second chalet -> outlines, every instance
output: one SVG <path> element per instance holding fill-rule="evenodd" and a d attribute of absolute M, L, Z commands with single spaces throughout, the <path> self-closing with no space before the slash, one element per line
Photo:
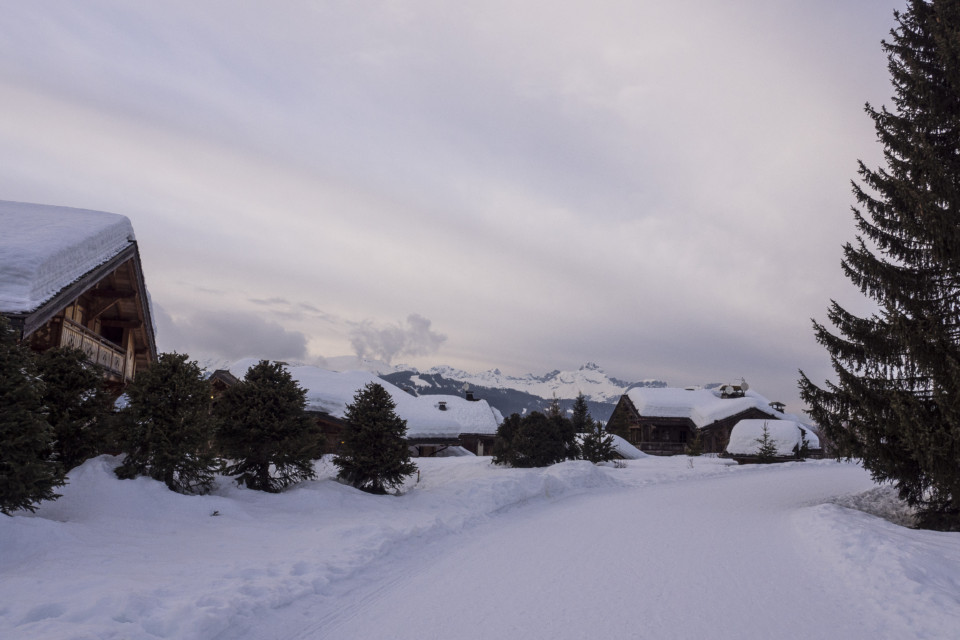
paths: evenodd
<path fill-rule="evenodd" d="M 700 435 L 702 451 L 706 453 L 720 453 L 724 451 L 733 427 L 742 419 L 781 420 L 785 418 L 782 403 L 771 403 L 763 397 L 738 385 L 726 385 L 717 389 L 651 388 L 635 388 L 622 395 L 608 423 L 609 430 L 619 435 L 643 452 L 658 455 L 670 455 L 683 454 L 696 436 Z"/>

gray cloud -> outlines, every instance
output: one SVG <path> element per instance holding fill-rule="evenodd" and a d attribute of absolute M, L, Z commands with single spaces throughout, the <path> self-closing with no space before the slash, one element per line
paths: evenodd
<path fill-rule="evenodd" d="M 255 314 L 242 312 L 224 313 L 209 311 L 196 312 L 176 320 L 161 307 L 155 305 L 159 347 L 163 350 L 174 350 L 194 355 L 214 356 L 228 360 L 235 360 L 246 357 L 254 357 L 275 360 L 304 360 L 308 357 L 306 336 L 298 331 L 291 331 L 274 322 Z"/>
<path fill-rule="evenodd" d="M 351 344 L 356 355 L 361 358 L 371 356 L 389 363 L 397 356 L 423 356 L 435 353 L 446 340 L 447 336 L 431 330 L 431 321 L 417 314 L 407 316 L 406 325 L 399 323 L 380 327 L 369 321 L 363 322 L 354 327 L 350 334 Z"/>

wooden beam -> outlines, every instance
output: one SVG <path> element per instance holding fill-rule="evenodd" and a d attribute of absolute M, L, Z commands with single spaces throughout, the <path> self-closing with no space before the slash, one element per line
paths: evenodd
<path fill-rule="evenodd" d="M 119 303 L 120 299 L 118 298 L 111 299 L 105 298 L 96 305 L 91 305 L 89 310 L 90 317 L 88 318 L 88 322 L 98 318 L 107 310 Z"/>
<path fill-rule="evenodd" d="M 136 296 L 138 292 L 131 290 L 122 290 L 107 288 L 98 288 L 89 290 L 87 293 L 93 297 L 104 298 L 119 299 L 132 298 Z"/>
<path fill-rule="evenodd" d="M 143 322 L 139 319 L 135 320 L 113 319 L 101 319 L 101 326 L 106 327 L 114 327 L 136 329 L 143 326 Z"/>

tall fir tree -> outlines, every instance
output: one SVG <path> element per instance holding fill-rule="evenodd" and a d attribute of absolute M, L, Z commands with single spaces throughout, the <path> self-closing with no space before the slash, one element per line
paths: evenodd
<path fill-rule="evenodd" d="M 571 421 L 576 432 L 581 434 L 590 432 L 593 426 L 585 396 L 580 392 L 575 400 L 571 416 Z"/>
<path fill-rule="evenodd" d="M 372 382 L 356 393 L 353 402 L 346 407 L 345 426 L 341 434 L 342 443 L 333 463 L 338 467 L 338 477 L 358 488 L 371 493 L 384 494 L 390 489 L 398 489 L 406 478 L 417 471 L 417 467 L 410 459 L 409 449 L 405 439 L 407 426 L 405 421 L 396 414 L 394 401 L 382 385 Z"/>
<path fill-rule="evenodd" d="M 548 466 L 567 459 L 572 451 L 571 444 L 575 447 L 575 435 L 571 422 L 557 413 L 545 414 L 536 411 L 521 417 L 517 414 L 513 414 L 502 423 L 498 430 L 494 450 L 494 463 L 526 468 Z"/>
<path fill-rule="evenodd" d="M 558 399 L 554 397 L 551 402 L 547 415 L 553 426 L 556 436 L 563 442 L 565 451 L 563 459 L 576 459 L 580 458 L 580 450 L 576 438 L 577 432 L 573 422 L 565 416 L 562 410 Z"/>
<path fill-rule="evenodd" d="M 44 383 L 43 399 L 54 434 L 53 454 L 57 462 L 68 471 L 90 458 L 105 452 L 107 445 L 107 424 L 110 400 L 103 387 L 103 377 L 101 371 L 91 363 L 83 351 L 75 348 L 61 347 L 44 352 L 36 357 L 38 372 Z"/>
<path fill-rule="evenodd" d="M 505 419 L 498 427 L 494 444 L 493 453 L 493 463 L 508 466 L 515 466 L 517 453 L 514 447 L 514 439 L 521 426 L 522 422 L 521 416 L 517 413 L 513 413 Z"/>
<path fill-rule="evenodd" d="M 124 431 L 125 460 L 115 471 L 119 478 L 146 476 L 163 482 L 172 490 L 181 493 L 207 493 L 212 486 L 215 463 L 211 448 L 215 432 L 215 420 L 211 412 L 210 387 L 196 361 L 189 361 L 187 354 L 161 353 L 157 361 L 139 372 L 127 389 L 128 403 L 121 413 L 120 423 Z"/>
<path fill-rule="evenodd" d="M 607 432 L 602 423 L 591 420 L 590 421 L 591 425 L 590 429 L 583 437 L 581 449 L 583 459 L 596 463 L 608 461 L 615 459 L 617 455 L 614 445 L 613 435 Z"/>
<path fill-rule="evenodd" d="M 292 377 L 282 364 L 263 360 L 249 369 L 241 382 L 227 389 L 214 405 L 220 424 L 217 434 L 218 452 L 232 462 L 226 468 L 227 475 L 237 475 L 237 483 L 252 489 L 270 492 L 277 492 L 294 483 L 315 478 L 313 461 L 322 457 L 324 439 L 317 424 L 305 414 L 306 392 Z"/>
<path fill-rule="evenodd" d="M 853 210 L 859 232 L 855 243 L 844 246 L 843 271 L 862 293 L 876 302 L 877 312 L 860 318 L 832 302 L 827 315 L 837 334 L 814 322 L 816 338 L 830 353 L 837 380 L 818 387 L 801 372 L 801 393 L 815 419 L 843 457 L 859 458 L 877 481 L 894 481 L 902 498 L 919 509 L 922 526 L 960 531 L 960 151 L 960 3 L 955 0 L 909 0 L 905 13 L 895 12 L 897 26 L 883 43 L 894 88 L 894 111 L 866 107 L 884 147 L 885 167 L 873 170 L 859 163 L 860 184 L 853 184 L 858 207 Z"/>
<path fill-rule="evenodd" d="M 56 487 L 64 485 L 62 467 L 52 459 L 53 430 L 47 421 L 42 399 L 43 383 L 37 374 L 32 356 L 17 340 L 17 335 L 5 317 L 0 314 L 0 512 L 8 515 L 13 511 L 23 509 L 34 511 L 38 502 L 57 498 Z"/>

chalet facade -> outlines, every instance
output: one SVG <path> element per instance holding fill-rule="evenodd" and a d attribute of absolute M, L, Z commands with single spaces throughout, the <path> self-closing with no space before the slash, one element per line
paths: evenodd
<path fill-rule="evenodd" d="M 699 435 L 703 453 L 720 453 L 724 451 L 733 428 L 739 421 L 746 419 L 781 420 L 785 414 L 773 408 L 767 400 L 753 392 L 731 393 L 701 389 L 655 388 L 635 388 L 622 395 L 608 423 L 608 429 L 645 453 L 656 455 L 682 455 Z"/>
<path fill-rule="evenodd" d="M 157 353 L 152 316 L 137 244 L 129 220 L 123 216 L 102 212 L 51 206 L 0 201 L 0 313 L 7 317 L 24 342 L 38 352 L 64 345 L 79 348 L 102 370 L 107 380 L 119 386 L 132 379 L 138 370 L 156 361 Z"/>

